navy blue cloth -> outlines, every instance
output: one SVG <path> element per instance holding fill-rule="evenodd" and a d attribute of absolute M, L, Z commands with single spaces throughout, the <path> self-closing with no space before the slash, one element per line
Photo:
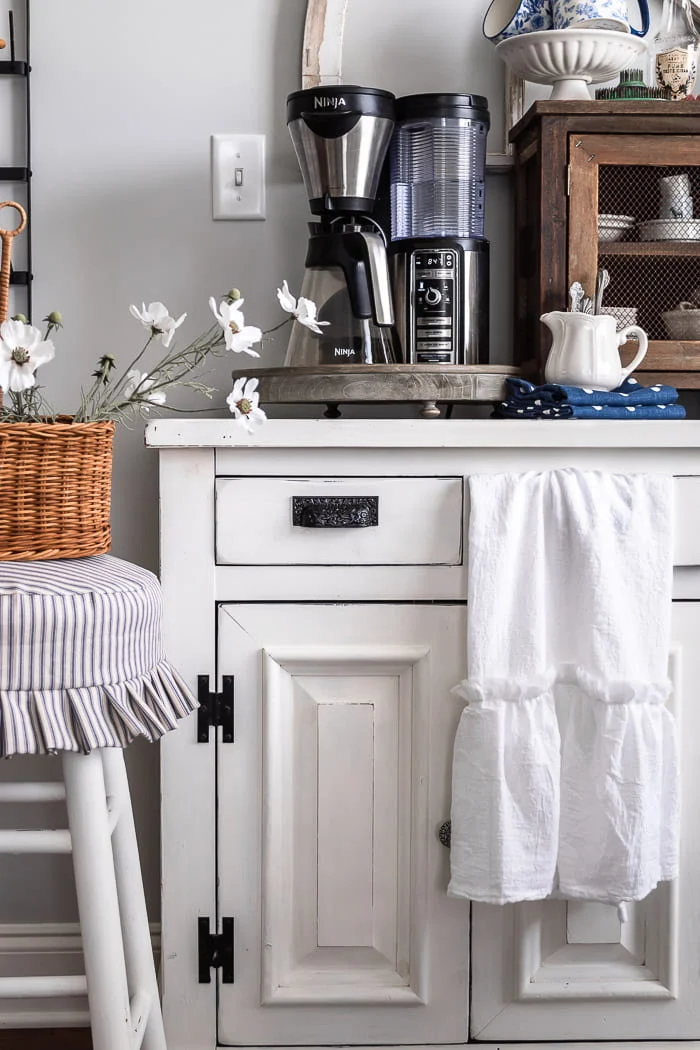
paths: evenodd
<path fill-rule="evenodd" d="M 608 392 L 553 384 L 534 385 L 526 380 L 511 378 L 506 380 L 507 400 L 495 406 L 493 415 L 504 418 L 521 418 L 638 419 L 685 419 L 685 409 L 676 403 L 679 395 L 674 387 L 659 385 L 644 387 L 635 379 L 628 379 L 616 390 Z"/>

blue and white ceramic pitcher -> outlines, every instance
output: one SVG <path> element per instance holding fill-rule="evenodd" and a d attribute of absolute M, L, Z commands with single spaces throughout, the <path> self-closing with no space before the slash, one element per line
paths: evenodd
<path fill-rule="evenodd" d="M 495 44 L 513 36 L 551 29 L 582 28 L 603 28 L 629 31 L 638 36 L 645 36 L 650 26 L 649 0 L 637 0 L 642 18 L 642 28 L 637 30 L 630 25 L 627 0 L 492 0 L 484 18 L 483 29 L 484 35 Z"/>

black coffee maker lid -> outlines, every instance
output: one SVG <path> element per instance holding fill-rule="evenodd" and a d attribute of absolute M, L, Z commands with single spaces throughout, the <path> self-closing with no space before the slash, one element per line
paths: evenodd
<path fill-rule="evenodd" d="M 314 114 L 361 115 L 383 117 L 391 120 L 395 120 L 395 95 L 382 89 L 352 85 L 327 85 L 321 87 L 299 90 L 290 94 L 287 99 L 287 123 Z"/>
<path fill-rule="evenodd" d="M 396 118 L 398 122 L 414 119 L 439 118 L 457 118 L 478 120 L 490 126 L 490 117 L 487 98 L 480 95 L 470 94 L 424 93 L 400 97 L 396 101 Z"/>

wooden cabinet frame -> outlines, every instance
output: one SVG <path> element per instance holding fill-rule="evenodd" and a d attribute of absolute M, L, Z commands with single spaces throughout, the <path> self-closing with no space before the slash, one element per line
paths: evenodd
<path fill-rule="evenodd" d="M 700 165 L 700 103 L 616 102 L 537 102 L 513 131 L 516 182 L 515 359 L 532 377 L 541 377 L 551 340 L 538 319 L 543 312 L 567 309 L 569 286 L 578 279 L 588 290 L 594 287 L 599 255 L 597 224 L 600 165 Z M 642 369 L 646 383 L 665 381 L 682 389 L 700 389 L 700 343 L 653 340 Z M 606 245 L 606 254 L 700 256 L 700 243 L 616 242 Z"/>

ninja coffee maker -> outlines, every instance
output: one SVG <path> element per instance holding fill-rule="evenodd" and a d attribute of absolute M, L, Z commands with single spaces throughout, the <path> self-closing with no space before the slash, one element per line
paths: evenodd
<path fill-rule="evenodd" d="M 380 173 L 387 153 L 394 124 L 395 98 L 391 93 L 377 89 L 343 85 L 336 85 L 293 92 L 287 99 L 287 121 L 309 199 L 310 210 L 320 220 L 309 224 L 310 235 L 301 295 L 317 304 L 321 335 L 296 321 L 293 325 L 285 365 L 314 366 L 341 364 L 385 364 L 400 360 L 400 349 L 394 325 L 394 313 L 384 232 L 372 218 Z"/>
<path fill-rule="evenodd" d="M 398 331 L 406 363 L 468 365 L 488 362 L 489 316 L 489 244 L 484 235 L 486 141 L 490 120 L 486 97 L 462 94 L 420 94 L 397 99 L 396 122 L 390 153 L 391 233 L 391 262 Z"/>

